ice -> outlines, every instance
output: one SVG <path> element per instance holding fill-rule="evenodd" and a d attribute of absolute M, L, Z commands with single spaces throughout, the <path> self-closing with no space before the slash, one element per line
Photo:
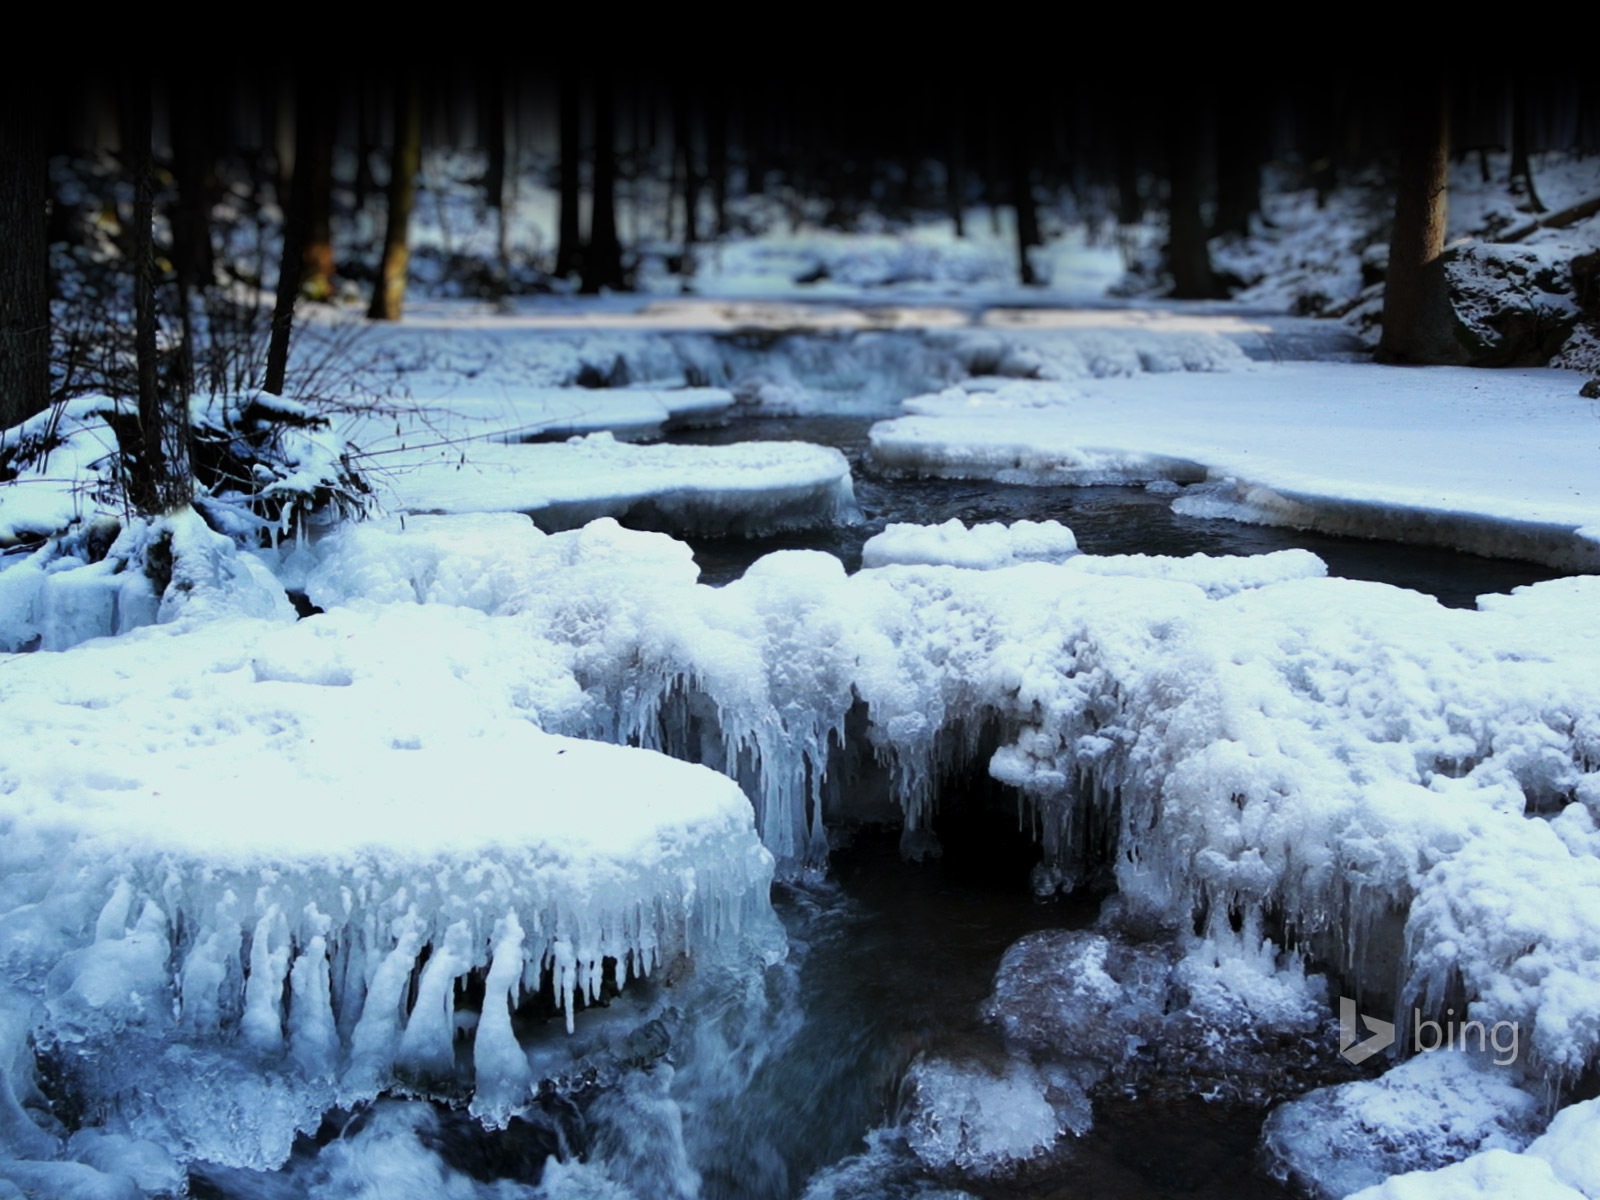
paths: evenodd
<path fill-rule="evenodd" d="M 968 528 L 958 519 L 954 518 L 937 527 L 893 523 L 864 544 L 861 563 L 865 569 L 893 564 L 942 564 L 980 569 L 990 569 L 1027 561 L 1062 561 L 1077 552 L 1077 542 L 1071 530 L 1055 521 L 1038 522 L 1023 520 L 1010 524 L 984 523 Z"/>
<path fill-rule="evenodd" d="M 1195 584 L 1214 600 L 1240 591 L 1294 579 L 1325 577 L 1328 573 L 1326 563 L 1312 552 L 1301 549 L 1289 549 L 1251 556 L 1213 556 L 1198 552 L 1183 558 L 1152 555 L 1081 555 L 1070 561 L 1070 569 L 1100 575 L 1173 580 Z"/>
<path fill-rule="evenodd" d="M 1368 363 L 1278 363 L 1241 371 L 1144 374 L 1118 379 L 1010 382 L 988 393 L 955 388 L 905 401 L 905 415 L 872 427 L 873 460 L 895 473 L 1033 483 L 1135 482 L 1158 479 L 1210 484 L 1176 499 L 1177 512 L 1446 546 L 1480 554 L 1520 557 L 1568 570 L 1594 570 L 1600 561 L 1590 489 L 1592 414 L 1578 393 L 1581 375 L 1551 370 L 1500 371 L 1489 381 L 1468 369 L 1398 372 Z"/>
<path fill-rule="evenodd" d="M 1547 1164 L 1539 1160 L 1497 1149 L 1435 1171 L 1400 1175 L 1355 1193 L 1350 1200 L 1514 1200 L 1592 1200 L 1592 1195 L 1575 1190 L 1561 1182 Z"/>
<path fill-rule="evenodd" d="M 1341 1197 L 1379 1183 L 1389 1176 L 1437 1168 L 1485 1150 L 1519 1150 L 1529 1143 L 1543 1118 L 1541 1101 L 1519 1085 L 1518 1073 L 1494 1065 L 1487 1056 L 1443 1050 L 1411 1058 L 1378 1078 L 1318 1089 L 1272 1111 L 1263 1130 L 1263 1145 L 1274 1170 L 1318 1197 Z"/>
<path fill-rule="evenodd" d="M 763 838 L 785 870 L 805 870 L 826 856 L 823 826 L 875 801 L 835 786 L 864 766 L 885 767 L 887 794 L 913 833 L 926 828 L 941 776 L 983 755 L 1045 848 L 1045 891 L 1111 872 L 1129 912 L 1200 930 L 1204 956 L 1307 953 L 1355 975 L 1377 996 L 1412 995 L 1443 1008 L 1453 970 L 1468 988 L 1475 1018 L 1521 1021 L 1534 1068 L 1568 1073 L 1600 1048 L 1597 936 L 1588 917 L 1597 835 L 1568 797 L 1593 797 L 1600 728 L 1583 714 L 1600 710 L 1600 645 L 1586 615 L 1596 599 L 1594 580 L 1555 581 L 1461 612 L 1400 589 L 1324 578 L 1314 555 L 1291 553 L 1254 559 L 1111 559 L 1099 575 L 1092 555 L 974 572 L 934 565 L 846 574 L 835 559 L 809 551 L 772 554 L 724 589 L 701 588 L 682 545 L 604 523 L 542 539 L 510 525 L 463 524 L 453 545 L 445 520 L 413 530 L 379 526 L 331 541 L 312 579 L 318 603 L 360 605 L 359 588 L 385 598 L 452 598 L 485 610 L 520 633 L 494 642 L 522 660 L 521 702 L 551 730 L 658 748 L 718 768 L 745 787 Z M 1294 946 L 1268 942 L 1268 912 L 1297 930 Z M 1527 872 L 1501 862 L 1500 847 L 1524 845 Z M 1537 900 L 1535 880 L 1568 898 L 1560 907 Z M 1510 919 L 1474 915 L 1481 905 L 1509 909 Z M 409 606 L 385 604 L 384 621 Z"/>
<path fill-rule="evenodd" d="M 289 620 L 295 615 L 280 583 L 254 554 L 238 549 L 232 540 L 212 531 L 191 507 L 155 520 L 132 519 L 119 531 L 99 561 L 87 563 L 73 552 L 85 535 L 47 542 L 24 560 L 0 571 L 0 651 L 35 649 L 61 651 L 93 638 L 117 635 L 152 623 L 210 619 L 227 614 Z M 147 564 L 157 545 L 170 573 L 158 595 Z"/>
<path fill-rule="evenodd" d="M 919 1159 L 936 1171 L 952 1171 L 983 1177 L 1006 1174 L 1026 1162 L 1048 1153 L 1066 1128 L 1049 1100 L 1050 1082 L 1030 1065 L 1014 1060 L 1000 1064 L 958 1062 L 921 1056 L 906 1072 L 901 1123 L 910 1146 Z"/>
<path fill-rule="evenodd" d="M 331 1105 L 358 1103 L 399 1078 L 465 1092 L 490 1123 L 527 1102 L 533 1075 L 512 1034 L 508 1011 L 550 976 L 568 1029 L 607 983 L 642 978 L 689 955 L 709 963 L 743 945 L 770 956 L 779 945 L 766 895 L 773 864 L 755 837 L 749 805 L 736 787 L 712 772 L 648 752 L 543 733 L 517 704 L 520 676 L 472 626 L 477 613 L 410 604 L 389 613 L 344 611 L 327 621 L 291 625 L 229 616 L 153 627 L 55 654 L 13 657 L 0 683 L 0 714 L 10 751 L 0 772 L 8 992 L 4 1030 L 31 1032 L 91 1113 L 116 1112 L 130 1133 L 188 1157 L 252 1167 L 274 1166 Z M 421 621 L 443 656 L 397 657 L 407 615 Z M 7 1148 L 33 1159 L 48 1149 L 11 1104 Z M 482 1018 L 457 985 L 483 966 L 491 984 Z M 24 1065 L 8 1075 L 12 1096 L 26 1105 L 32 1076 Z M 458 661 L 489 667 L 489 677 L 451 672 L 450 644 Z M 483 1031 L 462 1077 L 456 1046 Z"/>
<path fill-rule="evenodd" d="M 602 433 L 559 444 L 500 445 L 477 444 L 434 456 L 433 461 L 376 479 L 378 496 L 393 511 L 412 513 L 525 512 L 546 530 L 572 529 L 604 516 L 683 534 L 749 535 L 851 522 L 858 518 L 848 463 L 837 449 L 794 442 L 749 442 L 726 446 L 631 446 Z"/>

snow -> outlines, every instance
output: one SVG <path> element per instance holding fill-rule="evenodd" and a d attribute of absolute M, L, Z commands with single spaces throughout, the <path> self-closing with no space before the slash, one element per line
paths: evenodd
<path fill-rule="evenodd" d="M 1173 503 L 1177 512 L 1448 546 L 1477 553 L 1520 557 L 1567 569 L 1600 568 L 1600 501 L 1591 482 L 1600 435 L 1593 404 L 1578 397 L 1578 377 L 1549 369 L 1485 373 L 1446 368 L 1399 370 L 1368 365 L 1285 363 L 1242 371 L 1154 375 L 1073 384 L 1015 383 L 982 393 L 956 388 L 906 401 L 907 415 L 872 427 L 873 461 L 892 472 L 1021 483 L 1088 483 L 1161 479 L 1206 486 L 1189 489 Z"/>
<path fill-rule="evenodd" d="M 1091 572 L 1092 556 L 976 571 L 946 566 L 876 568 L 848 578 L 835 558 L 809 551 L 771 554 L 723 589 L 702 588 L 682 545 L 605 523 L 545 538 L 508 523 L 438 521 L 412 528 L 370 526 L 329 540 L 307 584 L 319 604 L 447 598 L 513 620 L 540 654 L 525 694 L 547 729 L 664 749 L 737 777 L 752 799 L 762 837 L 786 871 L 817 864 L 825 854 L 821 824 L 872 800 L 838 788 L 858 754 L 886 765 L 888 798 L 903 810 L 911 837 L 927 823 L 937 780 L 976 755 L 980 728 L 995 733 L 988 772 L 1011 787 L 1045 849 L 1048 887 L 1069 887 L 1094 865 L 1081 857 L 1083 822 L 1114 817 L 1115 876 L 1125 905 L 1178 926 L 1209 913 L 1203 946 L 1263 946 L 1269 909 L 1334 962 L 1392 961 L 1400 985 L 1423 1006 L 1446 1004 L 1439 981 L 1455 973 L 1468 989 L 1475 1020 L 1520 1022 L 1524 1065 L 1565 1078 L 1600 1051 L 1600 933 L 1584 914 L 1595 912 L 1594 768 L 1599 748 L 1600 662 L 1593 579 L 1555 580 L 1460 611 L 1391 587 L 1323 578 L 1314 557 L 1143 563 L 1141 575 Z M 846 716 L 865 705 L 864 743 L 845 744 Z M 1404 940 L 1386 931 L 1391 913 L 1410 914 Z"/>
<path fill-rule="evenodd" d="M 454 1077 L 459 978 L 486 967 L 488 987 L 469 1073 L 475 1112 L 493 1122 L 527 1102 L 534 1077 L 506 1013 L 546 972 L 570 1030 L 578 1007 L 599 1000 L 606 959 L 616 961 L 617 981 L 650 975 L 687 954 L 713 960 L 748 940 L 770 954 L 775 934 L 767 896 L 772 860 L 755 838 L 749 806 L 737 787 L 708 770 L 640 750 L 551 735 L 528 721 L 525 678 L 477 614 L 409 603 L 299 623 L 197 615 L 62 652 L 9 658 L 0 681 L 0 723 L 10 751 L 0 772 L 5 963 L 13 991 L 3 1009 L 60 1060 L 92 1108 L 116 1097 L 130 1132 L 190 1157 L 259 1168 L 282 1162 L 297 1131 L 311 1131 L 329 1106 L 367 1099 L 394 1080 Z M 423 949 L 432 947 L 409 1005 L 405 993 Z M 395 655 L 395 645 L 429 646 L 427 654 Z M 233 1107 L 233 1124 L 216 1121 L 218 1107 Z"/>
<path fill-rule="evenodd" d="M 727 446 L 632 446 L 601 432 L 560 444 L 539 444 L 450 446 L 408 466 L 396 464 L 375 484 L 381 501 L 392 511 L 410 513 L 523 512 L 549 531 L 575 528 L 602 517 L 615 517 L 684 534 L 749 535 L 851 522 L 858 517 L 848 461 L 837 449 L 796 442 L 750 442 Z"/>
<path fill-rule="evenodd" d="M 1276 1108 L 1263 1129 L 1263 1146 L 1273 1169 L 1319 1197 L 1342 1197 L 1379 1183 L 1391 1175 L 1437 1168 L 1486 1150 L 1520 1150 L 1529 1143 L 1543 1118 L 1540 1100 L 1520 1085 L 1515 1071 L 1495 1066 L 1487 1055 L 1444 1050 L 1416 1055 L 1378 1078 L 1318 1089 Z"/>
<path fill-rule="evenodd" d="M 392 413 L 380 404 L 373 412 L 352 411 L 341 432 L 368 457 L 391 457 L 404 447 L 450 439 L 462 442 L 486 441 L 511 443 L 556 440 L 605 430 L 627 441 L 655 437 L 671 429 L 725 424 L 736 399 L 728 389 L 703 387 L 647 388 L 527 387 L 504 383 L 486 393 L 465 390 L 468 385 L 459 381 L 424 407 L 417 405 L 397 406 Z"/>
<path fill-rule="evenodd" d="M 87 563 L 71 552 L 97 533 L 92 525 L 84 537 L 48 541 L 0 574 L 0 652 L 26 649 L 63 650 L 89 639 L 123 633 L 152 623 L 176 621 L 185 614 L 197 618 L 229 614 L 288 620 L 294 612 L 272 572 L 253 554 L 238 550 L 232 540 L 211 531 L 193 509 L 184 509 L 157 520 L 131 519 L 122 530 L 110 529 L 114 539 L 99 562 Z M 171 583 L 160 597 L 155 593 L 145 565 L 151 547 L 159 543 L 170 547 L 175 572 Z"/>
<path fill-rule="evenodd" d="M 958 518 L 954 518 L 936 528 L 895 522 L 866 542 L 861 555 L 864 569 L 896 564 L 941 564 L 988 570 L 1027 561 L 1063 561 L 1078 551 L 1073 531 L 1055 521 L 1036 522 L 1024 520 L 1012 524 L 982 523 L 968 529 Z"/>

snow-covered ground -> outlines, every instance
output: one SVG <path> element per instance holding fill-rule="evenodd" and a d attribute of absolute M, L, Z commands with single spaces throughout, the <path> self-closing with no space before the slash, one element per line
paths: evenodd
<path fill-rule="evenodd" d="M 1425 543 L 1588 571 L 1600 567 L 1600 407 L 1578 395 L 1581 376 L 1550 370 L 1484 372 L 1450 368 L 1400 369 L 1361 364 L 1283 363 L 1219 373 L 1158 374 L 1071 384 L 1030 382 L 959 387 L 905 401 L 906 416 L 875 425 L 870 439 L 874 463 L 891 472 L 1018 483 L 1170 481 L 1190 485 L 1173 503 L 1180 513 Z"/>

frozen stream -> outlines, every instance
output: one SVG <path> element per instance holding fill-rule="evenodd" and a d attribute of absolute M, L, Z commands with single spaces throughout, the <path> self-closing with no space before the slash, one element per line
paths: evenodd
<path fill-rule="evenodd" d="M 943 859 L 902 862 L 893 831 L 866 827 L 835 852 L 826 882 L 780 885 L 774 900 L 792 942 L 789 961 L 769 971 L 766 1023 L 741 1042 L 671 1034 L 633 1083 L 550 1097 L 534 1117 L 497 1134 L 421 1101 L 384 1101 L 368 1112 L 331 1117 L 317 1139 L 306 1139 L 284 1170 L 268 1175 L 207 1169 L 192 1180 L 192 1195 L 243 1200 L 289 1197 L 519 1196 L 757 1200 L 980 1195 L 1027 1197 L 1291 1196 L 1255 1164 L 1262 1107 L 1200 1100 L 1181 1074 L 1128 1093 L 1100 1093 L 1093 1128 L 1020 1178 L 1001 1183 L 939 1177 L 919 1163 L 895 1125 L 904 1112 L 906 1070 L 922 1053 L 978 1061 L 999 1056 L 997 1031 L 979 1017 L 1005 950 L 1035 930 L 1088 928 L 1100 908 L 1097 896 L 1039 905 L 1030 896 L 1027 873 L 1039 854 L 1008 810 L 968 779 L 947 784 L 935 828 L 947 848 Z M 793 548 L 827 549 L 856 569 L 864 541 L 890 522 L 1058 520 L 1071 527 L 1089 553 L 1252 554 L 1303 546 L 1324 557 L 1333 573 L 1419 589 L 1455 606 L 1553 574 L 1525 564 L 1172 515 L 1169 495 L 1134 488 L 1023 488 L 980 483 L 879 481 L 860 463 L 869 420 L 833 417 L 749 422 L 684 440 L 796 438 L 836 445 L 852 458 L 865 524 L 840 530 L 756 541 L 704 540 L 694 546 L 706 582 L 725 583 L 765 552 Z M 1335 1058 L 1324 1076 L 1288 1073 L 1268 1089 L 1283 1097 L 1342 1077 Z"/>
<path fill-rule="evenodd" d="M 819 548 L 839 556 L 851 571 L 859 567 L 862 544 L 892 522 L 939 524 L 955 516 L 965 523 L 1057 520 L 1072 529 L 1082 550 L 1090 554 L 1252 555 L 1301 546 L 1324 558 L 1332 576 L 1383 582 L 1430 594 L 1449 606 L 1470 607 L 1477 596 L 1555 577 L 1559 573 L 1527 562 L 1467 555 L 1431 547 L 1329 535 L 1274 526 L 1181 516 L 1171 511 L 1172 495 L 1136 487 L 1003 486 L 981 481 L 893 480 L 875 477 L 864 460 L 872 418 L 830 417 L 744 421 L 729 428 L 679 435 L 677 441 L 713 444 L 752 438 L 807 441 L 836 446 L 852 461 L 857 499 L 866 519 L 864 524 L 822 532 L 753 540 L 703 539 L 693 542 L 704 582 L 716 584 L 737 577 L 755 558 L 778 549 Z"/>

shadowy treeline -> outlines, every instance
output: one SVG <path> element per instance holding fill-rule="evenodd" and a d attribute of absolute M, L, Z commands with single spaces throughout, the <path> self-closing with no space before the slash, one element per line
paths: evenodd
<path fill-rule="evenodd" d="M 52 398 L 89 389 L 140 397 L 140 430 L 128 452 L 153 510 L 173 503 L 160 484 L 183 454 L 178 407 L 198 389 L 284 391 L 296 302 L 362 287 L 371 319 L 399 318 L 410 268 L 409 231 L 425 149 L 462 149 L 481 156 L 481 212 L 495 224 L 495 261 L 448 265 L 485 274 L 480 295 L 566 287 L 592 293 L 630 288 L 647 235 L 681 276 L 693 274 L 696 246 L 746 231 L 739 224 L 752 211 L 835 227 L 945 213 L 956 236 L 1008 209 L 1020 282 L 1038 283 L 1030 252 L 1045 241 L 1039 210 L 1067 202 L 1080 220 L 1130 226 L 1153 215 L 1165 224 L 1164 272 L 1174 298 L 1221 298 L 1229 285 L 1213 268 L 1208 243 L 1220 234 L 1246 234 L 1260 213 L 1265 165 L 1295 170 L 1324 202 L 1344 178 L 1377 168 L 1397 182 L 1396 266 L 1422 282 L 1391 289 L 1410 307 L 1397 329 L 1430 323 L 1439 332 L 1425 345 L 1385 333 L 1385 353 L 1399 361 L 1439 361 L 1451 329 L 1441 306 L 1442 209 L 1432 203 L 1447 159 L 1510 151 L 1511 187 L 1530 216 L 1544 210 L 1528 157 L 1539 150 L 1600 151 L 1600 78 L 1593 73 L 1425 73 L 1380 78 L 1306 70 L 1139 80 L 1019 67 L 1016 73 L 912 67 L 817 71 L 774 62 L 639 71 L 614 58 L 604 67 L 512 68 L 495 59 L 472 69 L 134 72 L 43 85 L 9 76 L 0 91 L 0 429 L 43 410 Z M 557 213 L 535 272 L 511 279 L 514 189 L 532 173 L 558 194 Z M 99 163 L 100 199 L 49 175 L 51 157 Z M 239 222 L 252 222 L 258 262 L 241 266 Z M 339 245 L 353 227 L 374 231 L 362 248 Z M 92 326 L 71 311 L 111 314 Z M 271 288 L 271 319 L 255 319 Z M 64 290 L 62 263 L 79 272 Z"/>

